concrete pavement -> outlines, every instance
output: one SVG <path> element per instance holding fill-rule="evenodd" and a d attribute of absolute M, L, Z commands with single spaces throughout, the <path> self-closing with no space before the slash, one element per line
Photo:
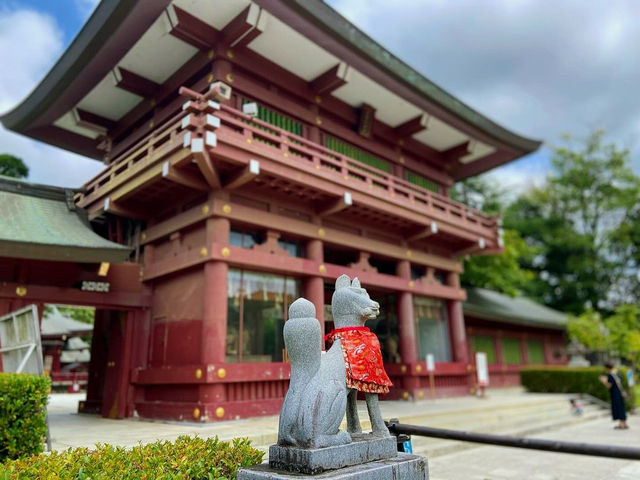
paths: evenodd
<path fill-rule="evenodd" d="M 590 406 L 584 418 L 573 418 L 569 412 L 567 395 L 527 394 L 518 389 L 491 390 L 487 399 L 481 400 L 471 397 L 429 400 L 417 402 L 380 402 L 384 418 L 398 417 L 406 423 L 497 433 L 521 434 L 545 430 L 529 436 L 570 441 L 640 446 L 640 423 L 637 416 L 630 417 L 631 429 L 626 431 L 613 430 L 613 423 L 606 418 L 606 412 Z M 624 480 L 640 480 L 640 462 L 508 448 L 476 446 L 472 444 L 414 437 L 414 448 L 428 454 L 431 480 L 499 480 L 524 478 L 538 480 L 617 479 Z M 138 419 L 110 420 L 91 415 L 79 415 L 75 413 L 78 401 L 84 398 L 84 394 L 53 394 L 48 408 L 54 449 L 60 450 L 77 446 L 92 446 L 99 442 L 128 446 L 160 440 L 171 440 L 180 435 L 217 436 L 223 439 L 244 436 L 251 438 L 254 444 L 263 449 L 276 441 L 278 418 L 273 416 L 208 424 L 152 421 Z M 367 414 L 362 409 L 360 417 L 366 427 Z"/>

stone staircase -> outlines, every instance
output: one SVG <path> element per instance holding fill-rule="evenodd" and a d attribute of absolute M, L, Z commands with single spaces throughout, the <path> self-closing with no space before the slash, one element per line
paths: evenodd
<path fill-rule="evenodd" d="M 610 412 L 598 406 L 591 405 L 585 400 L 581 400 L 586 409 L 582 416 L 573 416 L 568 401 L 576 395 L 550 394 L 529 394 L 508 392 L 491 394 L 486 399 L 477 399 L 469 397 L 423 401 L 412 403 L 394 401 L 381 403 L 383 418 L 398 418 L 401 423 L 476 432 L 517 436 L 524 436 L 560 428 L 580 422 L 586 422 L 608 416 Z M 431 458 L 453 453 L 480 446 L 480 444 L 416 436 L 412 436 L 413 452 Z M 248 436 L 256 448 L 268 453 L 268 447 L 277 441 L 277 429 L 253 427 L 253 432 L 242 432 L 237 423 L 229 436 Z M 364 401 L 359 403 L 359 413 L 363 429 L 370 429 Z M 266 427 L 274 422 L 269 417 L 262 419 Z M 226 437 L 221 431 L 221 438 Z M 343 421 L 342 429 L 346 427 Z"/>
<path fill-rule="evenodd" d="M 403 423 L 449 429 L 483 433 L 516 436 L 520 437 L 557 429 L 577 423 L 598 419 L 609 415 L 607 410 L 585 403 L 585 410 L 582 416 L 572 416 L 569 404 L 570 395 L 536 395 L 536 398 L 525 397 L 515 398 L 510 401 L 492 402 L 484 407 L 481 403 L 471 411 L 460 410 L 436 412 L 429 414 L 399 417 Z M 413 452 L 432 458 L 480 446 L 481 444 L 424 437 L 412 436 Z"/>

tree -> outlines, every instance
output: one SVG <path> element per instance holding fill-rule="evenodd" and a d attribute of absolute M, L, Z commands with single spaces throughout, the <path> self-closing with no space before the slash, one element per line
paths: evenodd
<path fill-rule="evenodd" d="M 592 309 L 588 309 L 579 316 L 571 316 L 568 321 L 567 330 L 569 337 L 576 340 L 583 345 L 593 351 L 600 352 L 607 351 L 610 346 L 609 338 L 600 314 Z"/>
<path fill-rule="evenodd" d="M 80 322 L 93 325 L 94 323 L 95 308 L 91 307 L 60 305 L 55 306 L 59 313 Z M 44 310 L 44 314 L 51 314 L 55 311 L 51 305 L 45 305 Z"/>
<path fill-rule="evenodd" d="M 521 267 L 521 263 L 525 263 L 535 256 L 536 248 L 528 245 L 515 230 L 505 230 L 503 238 L 504 244 L 504 252 L 500 254 L 476 256 L 472 256 L 464 260 L 464 272 L 461 276 L 461 280 L 464 285 L 492 289 L 513 296 L 518 295 L 534 278 L 533 272 Z M 504 199 L 505 193 L 497 188 L 495 183 L 483 176 L 478 176 L 457 183 L 452 192 L 453 198 L 490 215 L 496 215 L 504 211 Z"/>
<path fill-rule="evenodd" d="M 539 248 L 539 253 L 535 257 L 522 259 L 522 267 L 533 270 L 538 273 L 527 289 L 528 294 L 554 308 L 579 314 L 589 307 L 604 312 L 611 312 L 615 306 L 631 300 L 620 290 L 631 291 L 626 285 L 637 277 L 637 272 L 629 268 L 629 258 L 621 253 L 640 230 L 629 231 L 625 220 L 639 214 L 636 204 L 640 193 L 640 179 L 629 169 L 630 157 L 628 150 L 620 150 L 613 144 L 604 144 L 602 132 L 595 132 L 579 146 L 574 145 L 570 137 L 564 137 L 568 145 L 554 148 L 553 169 L 544 188 L 533 190 L 522 196 L 508 208 L 505 217 L 505 226 L 519 232 L 529 245 Z"/>
<path fill-rule="evenodd" d="M 25 178 L 28 176 L 29 170 L 28 168 L 21 159 L 12 155 L 8 154 L 0 154 L 0 175 L 16 178 Z"/>

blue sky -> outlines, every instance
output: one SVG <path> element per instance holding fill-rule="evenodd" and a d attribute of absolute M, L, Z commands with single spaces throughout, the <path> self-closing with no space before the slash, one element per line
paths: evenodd
<path fill-rule="evenodd" d="M 633 0 L 564 0 L 560 2 L 523 0 L 327 0 L 329 4 L 392 52 L 436 83 L 493 120 L 523 135 L 545 141 L 547 145 L 559 142 L 564 132 L 580 136 L 599 128 L 607 129 L 610 140 L 636 151 L 640 145 L 640 97 L 637 93 L 637 81 L 640 76 L 640 56 L 637 52 L 640 36 L 637 3 Z M 7 111 L 20 102 L 39 82 L 79 31 L 98 0 L 0 0 L 0 60 L 7 69 L 0 76 L 0 112 Z M 17 154 L 31 167 L 30 181 L 69 186 L 79 186 L 102 169 L 102 164 L 19 136 L 0 128 L 0 151 Z M 517 191 L 543 182 L 550 165 L 550 150 L 546 146 L 534 154 L 493 171 L 490 176 L 504 187 Z M 634 166 L 640 165 L 640 158 L 634 154 Z"/>

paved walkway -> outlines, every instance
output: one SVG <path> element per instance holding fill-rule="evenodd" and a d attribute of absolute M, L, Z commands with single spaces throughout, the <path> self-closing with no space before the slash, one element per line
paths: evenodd
<path fill-rule="evenodd" d="M 439 457 L 429 460 L 430 480 L 512 480 L 516 479 L 541 480 L 640 480 L 640 461 L 613 459 L 580 455 L 553 453 L 530 450 L 500 447 L 480 447 L 469 450 Z M 630 416 L 631 429 L 622 431 L 613 429 L 614 423 L 607 419 L 596 420 L 550 432 L 546 432 L 532 437 L 564 441 L 640 447 L 640 415 Z"/>
<path fill-rule="evenodd" d="M 104 419 L 97 415 L 77 415 L 77 403 L 85 398 L 84 393 L 79 394 L 51 394 L 48 410 L 53 449 L 58 450 L 70 447 L 85 446 L 91 447 L 97 443 L 107 443 L 124 446 L 133 446 L 140 442 L 147 443 L 162 439 L 174 439 L 181 435 L 218 436 L 223 440 L 245 436 L 251 438 L 255 445 L 267 445 L 274 442 L 277 436 L 278 416 L 268 416 L 249 419 L 211 423 L 151 421 L 134 418 L 119 420 Z M 457 412 L 462 418 L 479 407 L 499 409 L 503 405 L 512 403 L 515 397 L 525 396 L 532 401 L 549 396 L 541 394 L 524 394 L 520 388 L 493 390 L 487 399 L 481 400 L 470 396 L 413 402 L 399 401 L 382 401 L 381 406 L 383 418 L 398 418 L 407 421 L 416 416 L 427 414 L 436 416 L 440 413 Z M 358 402 L 361 420 L 365 429 L 368 416 L 365 403 Z"/>
<path fill-rule="evenodd" d="M 499 447 L 479 447 L 438 457 L 429 460 L 431 480 L 496 480 L 515 479 L 548 480 L 599 480 L 603 479 L 640 480 L 640 461 L 630 461 Z M 163 439 L 171 440 L 180 435 L 219 436 L 222 440 L 239 436 L 250 436 L 256 445 L 273 443 L 277 427 L 277 416 L 208 424 L 150 421 L 138 419 L 110 420 L 91 415 L 79 415 L 75 413 L 78 401 L 84 398 L 84 394 L 53 394 L 49 407 L 49 415 L 54 449 L 60 450 L 75 446 L 92 446 L 98 442 L 127 446 Z M 383 418 L 408 418 L 429 412 L 435 414 L 456 411 L 461 420 L 479 408 L 499 407 L 513 401 L 513 396 L 525 396 L 527 401 L 546 398 L 538 394 L 523 394 L 519 389 L 492 391 L 488 399 L 483 400 L 467 397 L 410 403 L 404 402 L 382 402 Z M 587 421 L 559 430 L 545 432 L 533 437 L 579 442 L 640 446 L 640 416 L 631 416 L 630 421 L 631 429 L 626 431 L 613 430 L 613 422 L 603 419 Z"/>

